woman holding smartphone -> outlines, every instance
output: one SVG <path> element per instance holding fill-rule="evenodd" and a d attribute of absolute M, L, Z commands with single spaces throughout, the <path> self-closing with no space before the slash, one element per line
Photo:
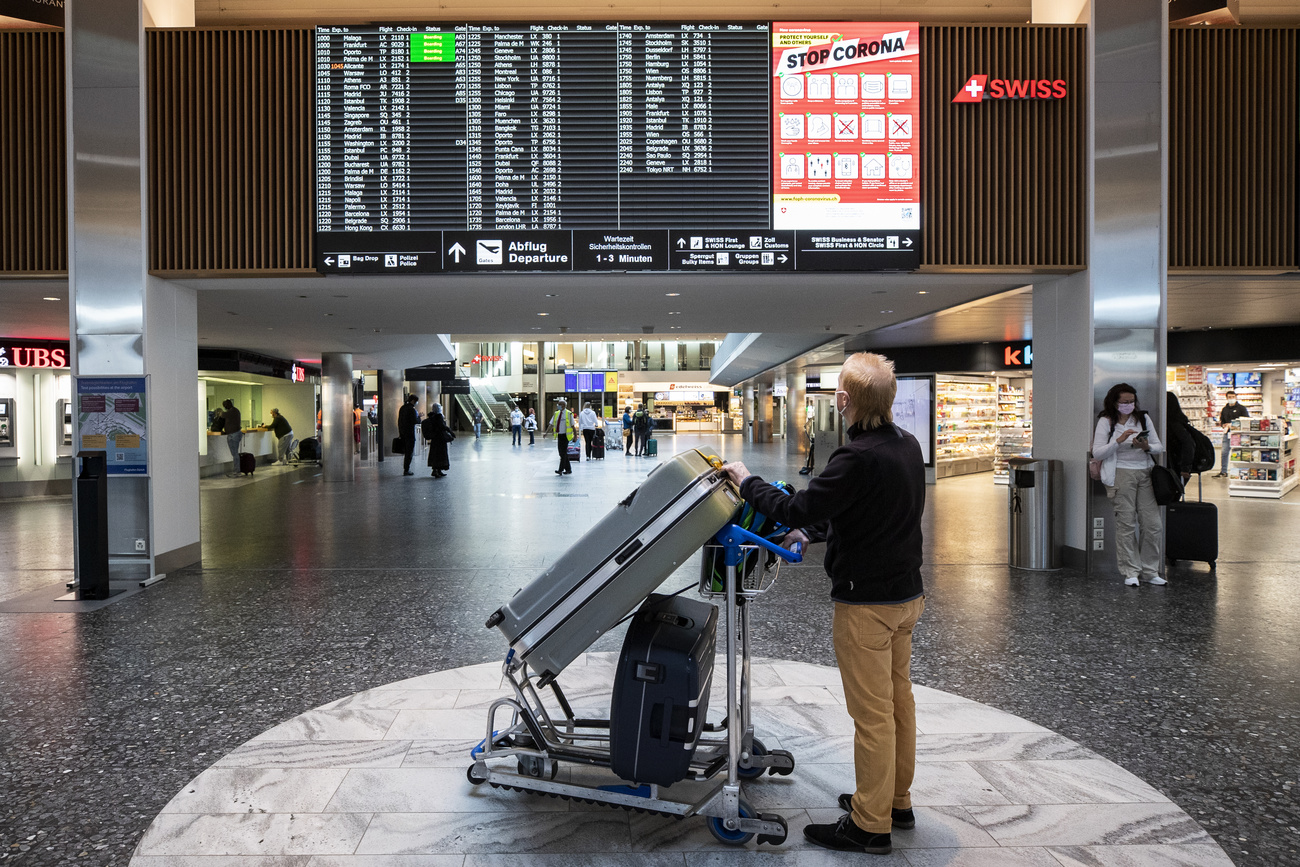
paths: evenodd
<path fill-rule="evenodd" d="M 1152 455 L 1161 454 L 1164 449 L 1153 421 L 1138 405 L 1135 389 L 1126 382 L 1112 386 L 1105 397 L 1095 430 L 1092 445 L 1092 457 L 1101 461 L 1101 479 L 1114 506 L 1118 565 L 1127 586 L 1138 587 L 1141 579 L 1158 586 L 1168 583 L 1160 575 L 1161 555 L 1160 551 L 1161 517 L 1151 483 Z"/>

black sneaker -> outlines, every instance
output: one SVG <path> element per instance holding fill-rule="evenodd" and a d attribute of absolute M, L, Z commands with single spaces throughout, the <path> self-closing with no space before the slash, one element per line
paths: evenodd
<path fill-rule="evenodd" d="M 850 814 L 845 814 L 834 824 L 811 824 L 804 827 L 804 835 L 812 843 L 824 848 L 839 851 L 848 851 L 872 854 L 889 854 L 892 850 L 890 833 L 876 834 L 861 830 L 854 823 Z"/>
<path fill-rule="evenodd" d="M 899 809 L 895 808 L 891 810 L 892 827 L 902 830 L 909 830 L 915 828 L 915 816 L 912 809 Z M 844 793 L 839 795 L 838 804 L 840 808 L 852 813 L 852 793 Z"/>

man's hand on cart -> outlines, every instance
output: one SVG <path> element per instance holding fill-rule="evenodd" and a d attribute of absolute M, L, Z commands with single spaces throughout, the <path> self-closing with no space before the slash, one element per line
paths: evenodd
<path fill-rule="evenodd" d="M 787 549 L 802 554 L 806 551 L 807 547 L 811 542 L 810 538 L 800 529 L 792 529 L 781 539 L 780 544 Z"/>
<path fill-rule="evenodd" d="M 724 464 L 722 468 L 727 474 L 731 481 L 738 486 L 751 474 L 742 462 L 738 461 Z"/>

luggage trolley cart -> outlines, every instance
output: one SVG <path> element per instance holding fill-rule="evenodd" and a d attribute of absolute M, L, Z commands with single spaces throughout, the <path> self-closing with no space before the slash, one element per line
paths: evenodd
<path fill-rule="evenodd" d="M 782 561 L 799 562 L 802 556 L 733 524 L 727 524 L 705 547 L 723 550 L 727 577 L 722 588 L 707 574 L 701 574 L 700 591 L 707 598 L 725 600 L 726 626 L 727 703 L 724 720 L 715 725 L 700 723 L 685 780 L 709 781 L 725 769 L 725 779 L 696 801 L 690 803 L 662 797 L 656 784 L 581 785 L 554 781 L 561 761 L 611 769 L 611 719 L 577 719 L 554 674 L 537 675 L 510 650 L 502 668 L 515 696 L 497 700 L 489 707 L 485 737 L 473 751 L 467 778 L 474 786 L 487 782 L 495 787 L 678 817 L 703 816 L 716 839 L 729 845 L 742 845 L 757 835 L 759 843 L 782 844 L 789 830 L 783 816 L 756 812 L 742 797 L 741 780 L 768 774 L 790 774 L 795 764 L 790 752 L 767 749 L 754 735 L 751 717 L 749 603 L 774 584 Z M 777 555 L 767 568 L 756 568 L 746 575 L 745 558 L 761 556 L 763 550 Z M 560 711 L 552 713 L 542 701 L 542 689 L 551 692 Z M 496 722 L 502 711 L 508 712 L 509 721 L 503 727 Z M 515 759 L 513 772 L 507 762 L 488 763 L 498 759 Z"/>

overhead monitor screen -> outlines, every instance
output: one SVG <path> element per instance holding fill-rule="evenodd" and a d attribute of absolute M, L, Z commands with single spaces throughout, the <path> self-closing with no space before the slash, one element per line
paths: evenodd
<path fill-rule="evenodd" d="M 906 159 L 916 171 L 917 25 L 733 23 L 569 24 L 441 24 L 322 26 L 316 29 L 316 266 L 322 273 L 383 273 L 564 271 L 909 270 L 919 266 L 915 177 L 902 177 Z M 805 151 L 799 186 L 786 185 L 774 145 L 792 161 L 796 146 Z M 798 142 L 777 135 L 791 131 L 794 114 L 805 116 Z M 803 83 L 798 103 L 779 95 L 797 79 Z M 876 140 L 878 116 L 890 119 L 884 136 Z M 880 95 L 875 77 L 891 82 Z M 823 77 L 835 81 L 824 98 Z M 834 120 L 824 137 L 822 119 Z"/>

